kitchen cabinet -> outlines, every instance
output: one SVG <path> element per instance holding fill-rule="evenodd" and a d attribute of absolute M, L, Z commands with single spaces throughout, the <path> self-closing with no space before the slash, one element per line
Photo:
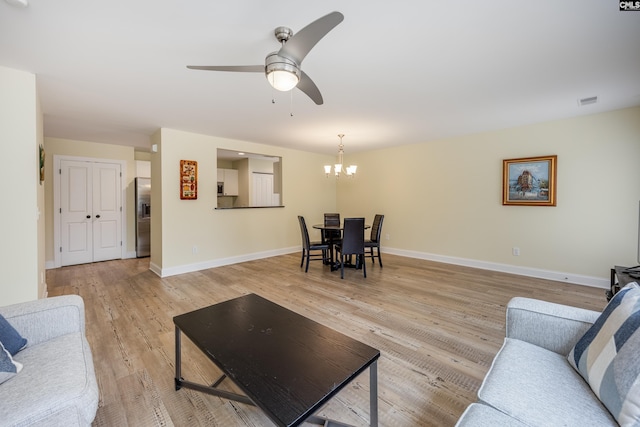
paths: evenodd
<path fill-rule="evenodd" d="M 238 170 L 230 169 L 217 169 L 217 178 L 218 182 L 223 182 L 224 186 L 224 196 L 238 196 L 239 192 L 238 177 Z"/>

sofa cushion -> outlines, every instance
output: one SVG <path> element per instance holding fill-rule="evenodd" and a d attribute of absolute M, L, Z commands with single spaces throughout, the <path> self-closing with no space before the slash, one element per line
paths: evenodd
<path fill-rule="evenodd" d="M 8 322 L 2 314 L 0 314 L 0 340 L 5 348 L 13 356 L 19 351 L 26 346 L 27 340 L 21 336 L 17 330 Z"/>
<path fill-rule="evenodd" d="M 640 366 L 638 354 L 640 354 L 640 286 L 634 282 L 621 289 L 611 300 L 601 315 L 570 352 L 568 359 L 571 364 L 586 380 L 594 392 L 614 416 L 621 425 L 635 425 L 640 422 Z"/>
<path fill-rule="evenodd" d="M 469 405 L 455 425 L 455 427 L 468 427 L 466 426 L 481 427 L 487 426 L 494 427 L 526 427 L 526 425 L 503 413 L 487 405 L 479 403 L 474 403 Z"/>
<path fill-rule="evenodd" d="M 97 387 L 90 348 L 82 332 L 78 332 L 60 336 L 37 345 L 28 346 L 13 358 L 24 365 L 23 369 L 19 376 L 19 381 L 8 381 L 0 386 L 0 424 L 5 423 L 9 425 L 29 425 L 55 417 L 62 413 L 67 420 L 66 425 L 90 425 L 95 416 L 98 403 Z"/>
<path fill-rule="evenodd" d="M 1 384 L 14 376 L 21 371 L 22 367 L 20 363 L 16 362 L 12 359 L 11 355 L 8 350 L 6 350 L 1 341 L 0 344 L 0 384 Z"/>
<path fill-rule="evenodd" d="M 528 425 L 545 426 L 618 426 L 615 421 L 584 380 L 570 365 L 565 356 L 517 339 L 506 338 L 478 392 L 479 400 Z"/>

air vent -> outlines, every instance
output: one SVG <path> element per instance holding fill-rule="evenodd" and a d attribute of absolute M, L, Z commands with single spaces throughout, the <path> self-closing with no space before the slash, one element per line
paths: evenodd
<path fill-rule="evenodd" d="M 25 8 L 28 7 L 28 0 L 5 0 L 7 3 L 15 7 L 21 8 Z"/>
<path fill-rule="evenodd" d="M 583 106 L 597 103 L 598 98 L 597 96 L 593 96 L 591 97 L 583 98 L 578 100 L 578 104 L 579 106 Z"/>

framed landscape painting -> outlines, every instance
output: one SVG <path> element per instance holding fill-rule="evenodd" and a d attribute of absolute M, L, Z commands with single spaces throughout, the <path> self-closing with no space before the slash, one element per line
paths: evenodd
<path fill-rule="evenodd" d="M 514 159 L 509 159 L 503 160 L 503 205 L 546 206 L 556 206 L 556 171 L 557 155 L 533 157 Z"/>

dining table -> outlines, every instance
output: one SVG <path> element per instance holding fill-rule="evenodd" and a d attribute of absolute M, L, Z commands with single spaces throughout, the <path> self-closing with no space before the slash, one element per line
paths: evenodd
<path fill-rule="evenodd" d="M 330 250 L 330 261 L 331 271 L 335 271 L 340 269 L 340 262 L 337 260 L 334 261 L 334 246 L 335 242 L 334 233 L 329 233 L 328 239 Z M 337 225 L 313 224 L 315 225 L 311 226 L 315 229 L 321 230 L 322 235 L 325 235 L 324 231 L 338 231 L 342 232 L 344 228 L 344 224 Z M 354 268 L 358 269 L 363 268 L 357 258 L 355 265 L 350 260 L 344 264 L 345 267 L 350 268 Z M 365 230 L 370 228 L 372 226 L 365 223 Z M 364 258 L 362 261 L 364 262 Z"/>

